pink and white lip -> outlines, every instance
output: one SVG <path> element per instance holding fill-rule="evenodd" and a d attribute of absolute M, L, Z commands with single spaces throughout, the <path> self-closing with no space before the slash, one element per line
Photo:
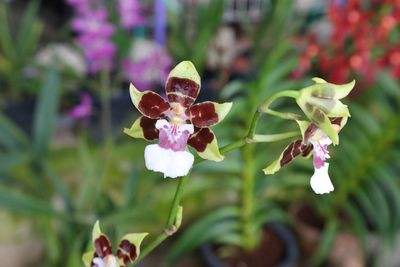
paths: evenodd
<path fill-rule="evenodd" d="M 191 124 L 172 124 L 165 119 L 157 120 L 156 127 L 159 131 L 159 144 L 154 144 L 146 146 L 145 151 L 145 162 L 147 169 L 163 173 L 165 177 L 169 177 L 174 178 L 187 175 L 192 167 L 194 160 L 194 156 L 189 152 L 185 150 L 187 142 L 190 136 L 194 131 L 194 126 Z"/>
<path fill-rule="evenodd" d="M 332 142 L 330 138 L 324 133 L 318 129 L 312 137 L 311 137 L 309 141 L 313 146 L 313 157 L 314 173 L 310 180 L 311 187 L 315 193 L 320 194 L 330 193 L 335 189 L 330 179 L 328 172 L 329 163 L 325 162 L 330 158 L 328 147 Z"/>

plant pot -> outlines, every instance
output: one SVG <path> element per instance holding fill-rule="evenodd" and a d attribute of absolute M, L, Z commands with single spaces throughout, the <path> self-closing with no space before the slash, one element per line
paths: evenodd
<path fill-rule="evenodd" d="M 321 235 L 324 229 L 325 221 L 314 210 L 311 205 L 302 203 L 294 205 L 290 209 L 290 213 L 292 214 L 294 222 L 294 227 L 298 236 L 302 257 L 300 261 L 303 264 L 300 266 L 307 266 L 307 262 L 315 253 L 319 246 Z M 338 232 L 333 243 L 328 256 L 327 257 L 327 262 L 329 262 L 329 266 L 336 267 L 363 267 L 365 264 L 363 257 L 362 249 L 358 239 L 353 234 L 345 232 Z"/>
<path fill-rule="evenodd" d="M 299 254 L 297 241 L 291 230 L 285 225 L 278 223 L 270 223 L 264 226 L 263 236 L 261 243 L 253 252 L 245 252 L 239 249 L 237 254 L 229 258 L 221 259 L 217 256 L 215 247 L 209 244 L 205 245 L 201 247 L 201 254 L 204 261 L 208 267 L 237 267 L 241 266 L 258 267 L 293 267 L 297 265 Z"/>

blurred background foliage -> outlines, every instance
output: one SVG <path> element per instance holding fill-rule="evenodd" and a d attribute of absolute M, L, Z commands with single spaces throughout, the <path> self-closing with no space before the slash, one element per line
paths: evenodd
<path fill-rule="evenodd" d="M 399 40 L 400 4 L 394 0 L 305 1 L 277 0 L 242 1 L 236 0 L 198 1 L 193 0 L 135 1 L 136 8 L 120 7 L 122 1 L 96 1 L 109 12 L 105 19 L 81 12 L 78 5 L 88 1 L 29 1 L 0 1 L 0 226 L 0 266 L 82 266 L 81 255 L 90 242 L 92 224 L 98 219 L 114 243 L 126 232 L 149 232 L 156 235 L 162 230 L 177 183 L 145 169 L 143 155 L 146 142 L 132 139 L 121 132 L 139 116 L 129 100 L 128 82 L 142 85 L 146 89 L 162 92 L 167 73 L 178 61 L 191 59 L 202 76 L 202 90 L 198 100 L 234 101 L 233 108 L 225 120 L 214 129 L 221 147 L 245 136 L 253 114 L 261 101 L 281 90 L 297 90 L 311 84 L 310 78 L 318 76 L 332 82 L 343 83 L 357 78 L 357 91 L 347 100 L 352 116 L 340 135 L 340 145 L 331 149 L 330 174 L 336 190 L 328 195 L 315 195 L 309 187 L 312 166 L 309 159 L 298 159 L 273 176 L 265 176 L 260 170 L 277 157 L 288 141 L 266 144 L 252 144 L 227 154 L 223 163 L 205 162 L 195 166 L 184 194 L 184 222 L 179 232 L 143 261 L 142 266 L 241 266 L 298 266 L 396 266 L 400 265 L 398 230 L 400 226 L 400 141 Z M 258 124 L 257 133 L 270 134 L 297 130 L 297 124 L 265 115 Z M 292 101 L 278 101 L 273 109 L 299 113 Z M 245 190 L 251 190 L 251 214 L 243 215 Z M 112 29 L 107 37 L 91 24 Z M 257 254 L 259 243 L 265 244 L 264 253 Z M 266 231 L 276 237 L 263 242 Z M 254 178 L 254 184 L 245 185 L 249 176 Z M 124 16 L 137 18 L 130 22 L 123 21 Z M 289 265 L 277 265 L 285 258 Z"/>

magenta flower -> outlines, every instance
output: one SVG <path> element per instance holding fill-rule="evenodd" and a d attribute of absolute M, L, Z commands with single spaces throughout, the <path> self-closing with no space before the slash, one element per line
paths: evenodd
<path fill-rule="evenodd" d="M 153 43 L 137 41 L 136 44 L 134 54 L 138 54 L 141 58 L 131 59 L 124 59 L 122 65 L 124 74 L 127 80 L 129 80 L 136 84 L 138 88 L 147 89 L 151 89 L 155 85 L 160 84 L 164 84 L 166 81 L 169 73 L 172 60 L 165 50 L 165 49 Z M 150 45 L 154 46 L 148 51 Z M 147 46 L 147 49 L 143 47 L 143 46 Z"/>
<path fill-rule="evenodd" d="M 75 17 L 72 21 L 71 25 L 73 30 L 78 33 L 77 43 L 83 50 L 89 67 L 89 71 L 94 74 L 99 72 L 103 69 L 110 71 L 112 69 L 113 57 L 116 50 L 115 46 L 110 39 L 114 32 L 114 26 L 107 21 L 108 16 L 107 11 L 103 5 L 102 1 L 94 0 L 67 0 L 73 6 L 75 13 Z"/>
<path fill-rule="evenodd" d="M 69 112 L 70 117 L 74 118 L 75 119 L 84 119 L 88 117 L 92 114 L 92 99 L 89 94 L 85 93 L 86 94 L 82 94 L 80 98 L 81 100 L 80 104 L 79 104 L 72 108 Z"/>
<path fill-rule="evenodd" d="M 118 9 L 120 16 L 120 21 L 123 28 L 128 29 L 129 29 L 135 26 L 139 26 L 144 24 L 145 23 L 145 19 L 143 15 L 143 7 L 139 0 L 119 0 L 118 3 Z"/>

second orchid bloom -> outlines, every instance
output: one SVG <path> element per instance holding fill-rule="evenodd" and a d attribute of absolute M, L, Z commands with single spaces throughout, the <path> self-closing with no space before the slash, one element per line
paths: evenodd
<path fill-rule="evenodd" d="M 313 78 L 315 84 L 300 90 L 296 101 L 300 107 L 311 121 L 298 121 L 302 135 L 302 140 L 296 140 L 289 144 L 282 153 L 279 158 L 262 171 L 266 174 L 273 174 L 281 168 L 289 163 L 296 157 L 300 155 L 306 157 L 313 154 L 313 159 L 314 173 L 310 180 L 310 184 L 314 192 L 318 194 L 330 193 L 335 189 L 330 179 L 328 172 L 329 163 L 326 160 L 330 158 L 328 147 L 332 143 L 335 145 L 339 143 L 339 139 L 338 134 L 345 125 L 350 114 L 348 108 L 339 99 L 343 98 L 348 95 L 354 86 L 354 81 L 350 83 L 342 85 L 337 85 L 329 83 L 319 78 Z"/>
<path fill-rule="evenodd" d="M 166 99 L 151 91 L 140 92 L 134 85 L 130 85 L 130 93 L 133 104 L 143 114 L 134 123 L 130 129 L 125 129 L 125 133 L 136 138 L 143 138 L 149 141 L 158 139 L 160 143 L 148 145 L 145 150 L 145 162 L 147 169 L 163 173 L 165 177 L 174 178 L 187 175 L 194 162 L 194 156 L 186 148 L 187 144 L 195 149 L 201 158 L 220 162 L 223 158 L 219 151 L 216 137 L 210 128 L 220 122 L 230 110 L 232 103 L 226 103 L 220 104 L 208 101 L 202 103 L 194 104 L 200 90 L 201 84 L 200 77 L 192 63 L 188 61 L 182 61 L 169 74 L 166 84 Z"/>

